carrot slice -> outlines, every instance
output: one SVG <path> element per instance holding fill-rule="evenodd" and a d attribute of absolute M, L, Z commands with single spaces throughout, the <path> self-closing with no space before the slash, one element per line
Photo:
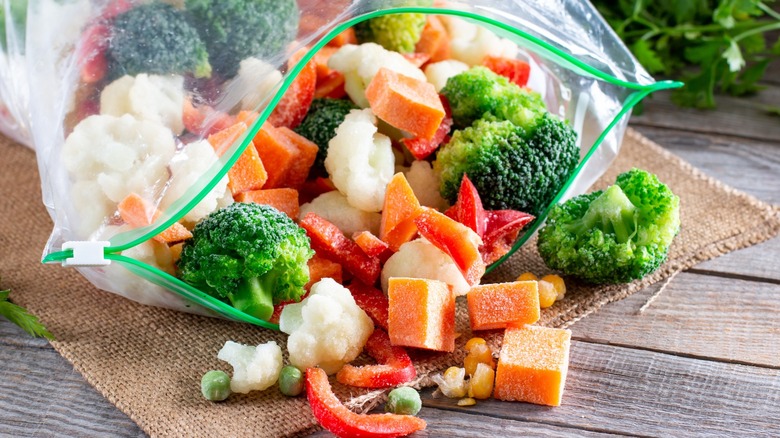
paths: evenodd
<path fill-rule="evenodd" d="M 284 186 L 300 189 L 307 178 L 310 170 L 316 158 L 319 149 L 317 145 L 304 137 L 285 127 L 279 127 L 278 132 L 285 137 L 296 150 L 295 156 L 285 176 L 284 182 Z"/>
<path fill-rule="evenodd" d="M 241 193 L 234 197 L 237 202 L 253 202 L 259 204 L 269 205 L 287 214 L 291 219 L 296 220 L 299 212 L 298 191 L 291 188 L 279 188 L 275 189 L 254 190 Z"/>
<path fill-rule="evenodd" d="M 326 44 L 330 46 L 340 47 L 347 44 L 357 44 L 357 39 L 353 28 L 349 28 L 340 33 Z"/>
<path fill-rule="evenodd" d="M 123 220 L 130 225 L 137 228 L 152 224 L 162 213 L 150 202 L 146 200 L 136 193 L 131 193 L 118 204 L 118 212 Z M 174 243 L 183 241 L 192 237 L 192 233 L 181 224 L 177 222 L 153 238 L 161 243 Z"/>
<path fill-rule="evenodd" d="M 286 175 L 297 155 L 297 148 L 290 142 L 286 136 L 281 133 L 269 123 L 265 123 L 257 133 L 253 140 L 258 153 L 267 170 L 268 176 L 266 183 L 265 188 L 276 188 L 281 187 Z"/>
<path fill-rule="evenodd" d="M 341 284 L 343 280 L 343 269 L 341 265 L 321 255 L 315 253 L 315 254 L 308 262 L 310 281 L 303 287 L 307 292 L 312 285 L 318 282 L 324 278 L 331 278 Z"/>
<path fill-rule="evenodd" d="M 446 114 L 438 94 L 432 84 L 406 76 L 385 68 L 381 68 L 371 81 L 366 90 L 366 97 L 373 112 L 384 121 L 393 126 L 425 139 L 430 139 L 434 136 Z"/>
<path fill-rule="evenodd" d="M 392 253 L 389 249 L 389 245 L 380 239 L 369 231 L 355 232 L 352 238 L 368 256 L 374 257 L 378 257 L 384 262 Z"/>
<path fill-rule="evenodd" d="M 417 232 L 417 227 L 414 221 L 421 211 L 421 206 L 408 182 L 402 173 L 397 173 L 391 180 L 386 189 L 380 226 L 380 239 L 387 243 L 392 251 L 396 252 L 402 244 L 411 240 Z"/>
<path fill-rule="evenodd" d="M 228 172 L 229 181 L 228 186 L 234 196 L 247 191 L 258 190 L 262 188 L 268 179 L 268 175 L 261 159 L 254 145 L 250 144 L 246 148 L 241 155 Z M 239 122 L 230 127 L 209 136 L 208 140 L 219 156 L 223 155 L 230 147 L 234 142 L 238 140 L 247 129 L 247 125 L 243 122 Z"/>
<path fill-rule="evenodd" d="M 438 62 L 450 58 L 450 38 L 443 23 L 439 17 L 433 16 L 428 16 L 420 38 L 416 45 L 415 52 L 428 54 L 430 58 L 429 62 Z"/>

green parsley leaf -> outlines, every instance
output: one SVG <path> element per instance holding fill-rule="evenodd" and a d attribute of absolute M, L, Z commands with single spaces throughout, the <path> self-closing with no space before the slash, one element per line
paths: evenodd
<path fill-rule="evenodd" d="M 54 340 L 54 336 L 39 322 L 38 318 L 34 316 L 21 307 L 8 301 L 10 290 L 2 290 L 0 293 L 0 316 L 3 316 L 13 323 L 17 325 L 32 336 L 39 337 L 43 337 L 49 340 Z"/>
<path fill-rule="evenodd" d="M 660 73 L 666 71 L 663 61 L 661 60 L 656 51 L 651 48 L 649 43 L 645 40 L 639 40 L 631 46 L 631 51 L 637 58 L 642 65 L 652 74 Z"/>

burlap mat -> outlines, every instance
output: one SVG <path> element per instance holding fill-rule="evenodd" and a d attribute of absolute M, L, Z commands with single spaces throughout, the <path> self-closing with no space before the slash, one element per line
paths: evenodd
<path fill-rule="evenodd" d="M 154 436 L 288 436 L 309 433 L 317 427 L 304 398 L 286 398 L 274 389 L 245 396 L 233 396 L 226 403 L 216 404 L 205 401 L 199 393 L 199 378 L 208 369 L 227 367 L 216 359 L 216 352 L 227 339 L 253 344 L 274 340 L 284 346 L 285 336 L 246 325 L 143 306 L 94 288 L 73 270 L 39 264 L 41 250 L 51 230 L 51 223 L 40 201 L 39 178 L 32 151 L 1 138 L 0 143 L 0 267 L 4 287 L 12 288 L 12 299 L 37 314 L 57 339 L 52 345 L 101 393 L 139 424 L 143 430 Z M 628 131 L 621 154 L 597 186 L 602 187 L 612 182 L 617 174 L 635 166 L 654 172 L 682 198 L 682 229 L 673 246 L 668 264 L 642 281 L 626 285 L 595 288 L 570 283 L 566 298 L 544 312 L 540 324 L 565 327 L 609 302 L 622 298 L 695 263 L 775 237 L 780 231 L 780 209 L 732 189 L 708 177 L 635 132 Z M 490 282 L 511 279 L 523 271 L 547 272 L 531 243 L 489 277 Z M 463 355 L 430 355 L 418 357 L 419 385 L 430 384 L 429 375 L 461 360 Z M 340 389 L 340 395 L 351 407 L 365 411 L 382 401 L 383 393 Z M 461 305 L 458 315 L 460 329 L 465 331 L 468 319 Z M 491 343 L 499 342 L 499 332 L 489 335 Z"/>

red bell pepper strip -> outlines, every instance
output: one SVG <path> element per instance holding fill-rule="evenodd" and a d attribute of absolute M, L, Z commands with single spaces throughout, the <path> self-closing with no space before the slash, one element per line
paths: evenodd
<path fill-rule="evenodd" d="M 267 121 L 275 127 L 284 126 L 292 130 L 301 123 L 307 113 L 315 94 L 317 75 L 316 65 L 314 61 L 309 61 L 302 69 L 287 90 L 274 109 Z M 303 48 L 294 54 L 288 62 L 288 68 L 291 69 L 302 59 L 308 49 Z"/>
<path fill-rule="evenodd" d="M 509 81 L 521 87 L 526 87 L 530 74 L 530 65 L 526 62 L 518 59 L 487 55 L 483 60 L 483 65 L 495 73 L 509 79 Z"/>
<path fill-rule="evenodd" d="M 534 216 L 523 212 L 512 210 L 496 210 L 494 211 L 486 211 L 487 221 L 485 235 L 483 239 L 483 245 L 480 249 L 485 264 L 489 264 L 495 262 L 510 250 L 520 231 L 529 223 L 534 219 Z"/>
<path fill-rule="evenodd" d="M 416 377 L 416 371 L 409 356 L 404 348 L 391 345 L 387 332 L 380 328 L 376 328 L 365 344 L 365 351 L 380 364 L 374 365 L 367 365 L 358 367 L 347 364 L 337 373 L 337 380 L 341 383 L 347 385 L 366 388 L 387 388 L 394 387 L 412 380 Z"/>
<path fill-rule="evenodd" d="M 473 241 L 473 231 L 464 225 L 431 208 L 423 207 L 421 213 L 415 220 L 419 233 L 435 246 L 450 256 L 464 276 L 470 286 L 478 283 L 485 271 L 485 265 L 480 254 L 478 243 Z"/>
<path fill-rule="evenodd" d="M 456 202 L 456 203 L 445 212 L 445 215 L 467 226 L 477 233 L 482 238 L 484 237 L 487 224 L 487 217 L 477 189 L 464 173 Z"/>
<path fill-rule="evenodd" d="M 339 263 L 345 269 L 366 284 L 373 285 L 379 277 L 381 271 L 380 260 L 376 257 L 370 257 L 354 242 L 346 237 L 335 225 L 314 213 L 308 213 L 299 223 L 301 227 L 305 229 L 311 241 L 312 248 L 319 254 Z"/>
<path fill-rule="evenodd" d="M 368 286 L 358 280 L 354 280 L 348 287 L 357 305 L 368 314 L 376 326 L 388 330 L 389 303 L 387 296 L 380 290 L 372 286 Z"/>
<path fill-rule="evenodd" d="M 371 438 L 389 438 L 407 435 L 426 428 L 426 422 L 418 417 L 407 415 L 387 414 L 358 414 L 351 411 L 339 401 L 332 391 L 326 374 L 321 368 L 308 368 L 305 377 L 307 398 L 315 418 L 327 430 L 340 437 Z"/>

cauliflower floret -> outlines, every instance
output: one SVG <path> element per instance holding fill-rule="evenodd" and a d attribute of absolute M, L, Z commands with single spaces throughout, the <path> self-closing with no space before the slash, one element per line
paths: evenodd
<path fill-rule="evenodd" d="M 449 206 L 446 200 L 440 194 L 438 189 L 440 185 L 440 179 L 436 173 L 432 169 L 431 163 L 422 160 L 413 161 L 409 170 L 405 172 L 405 176 L 414 193 L 421 205 L 434 208 L 444 212 Z"/>
<path fill-rule="evenodd" d="M 76 233 L 85 237 L 96 231 L 103 221 L 114 213 L 117 203 L 131 193 L 143 194 L 158 191 L 167 181 L 169 176 L 167 166 L 175 152 L 174 136 L 170 130 L 157 122 L 138 120 L 127 114 L 120 117 L 101 115 L 90 116 L 79 123 L 65 141 L 62 151 L 62 162 L 73 183 L 71 190 L 73 206 L 80 213 Z"/>
<path fill-rule="evenodd" d="M 467 294 L 471 287 L 450 256 L 442 251 L 423 238 L 402 244 L 398 251 L 387 260 L 383 268 L 381 276 L 381 283 L 383 290 L 387 293 L 389 277 L 397 277 L 422 278 L 443 281 L 451 287 L 456 296 Z"/>
<path fill-rule="evenodd" d="M 313 212 L 337 226 L 346 236 L 351 236 L 356 232 L 367 230 L 376 235 L 379 235 L 379 228 L 381 220 L 381 214 L 374 212 L 368 212 L 357 209 L 349 204 L 346 197 L 337 190 L 334 190 L 320 195 L 309 203 L 301 204 L 299 216 L 302 217 L 308 213 Z"/>
<path fill-rule="evenodd" d="M 338 127 L 334 138 L 330 140 L 326 159 L 324 165 L 335 187 L 345 195 L 350 205 L 363 211 L 376 212 L 382 210 L 386 187 L 393 175 L 395 162 L 390 139 L 377 131 L 376 118 L 369 108 L 364 110 L 352 110 Z"/>
<path fill-rule="evenodd" d="M 399 73 L 423 81 L 427 80 L 425 74 L 417 67 L 397 52 L 387 50 L 375 43 L 366 43 L 359 45 L 344 45 L 328 59 L 328 67 L 343 73 L 345 77 L 345 89 L 350 98 L 361 108 L 370 107 L 365 95 L 365 90 L 377 72 L 384 67 Z"/>
<path fill-rule="evenodd" d="M 429 83 L 433 84 L 438 93 L 446 84 L 447 80 L 451 77 L 470 69 L 468 65 L 460 61 L 454 60 L 446 60 L 426 65 L 424 72 Z"/>
<path fill-rule="evenodd" d="M 233 79 L 226 83 L 225 88 L 225 94 L 228 96 L 240 96 L 240 109 L 252 111 L 259 110 L 261 105 L 267 102 L 270 97 L 273 90 L 282 81 L 282 73 L 272 65 L 262 60 L 252 57 L 248 57 L 240 62 L 238 73 Z"/>
<path fill-rule="evenodd" d="M 228 363 L 233 367 L 233 374 L 231 379 L 230 386 L 232 392 L 245 394 L 254 390 L 262 391 L 272 386 L 277 382 L 283 366 L 282 350 L 273 340 L 257 346 L 245 345 L 228 340 L 218 353 L 217 358 Z"/>
<path fill-rule="evenodd" d="M 218 161 L 218 157 L 213 148 L 205 139 L 189 144 L 174 156 L 170 164 L 171 180 L 159 207 L 164 210 L 184 195 L 187 190 L 199 180 L 202 176 L 214 163 Z M 224 196 L 229 177 L 225 176 L 217 184 L 204 198 L 183 217 L 183 221 L 192 224 L 196 223 L 218 208 L 218 199 Z"/>
<path fill-rule="evenodd" d="M 470 66 L 480 65 L 485 56 L 490 55 L 511 58 L 517 57 L 518 48 L 516 44 L 506 39 L 501 38 L 485 27 L 471 23 L 456 17 L 447 16 L 442 18 L 448 34 L 451 38 L 451 55 L 453 59 L 464 62 Z"/>
<path fill-rule="evenodd" d="M 183 76 L 166 76 L 139 74 L 135 77 L 126 75 L 116 80 L 104 88 L 100 97 L 100 114 L 118 116 L 129 114 L 141 120 L 147 120 L 160 123 L 169 128 L 178 135 L 182 133 L 184 128 L 183 120 L 184 80 Z"/>
<path fill-rule="evenodd" d="M 291 364 L 301 369 L 315 366 L 319 366 L 329 374 L 335 373 L 347 363 L 355 359 L 360 353 L 373 330 L 373 322 L 361 308 L 357 306 L 349 290 L 330 278 L 325 278 L 312 286 L 309 296 L 301 302 L 285 306 L 280 317 L 280 330 L 289 335 L 287 347 Z"/>

